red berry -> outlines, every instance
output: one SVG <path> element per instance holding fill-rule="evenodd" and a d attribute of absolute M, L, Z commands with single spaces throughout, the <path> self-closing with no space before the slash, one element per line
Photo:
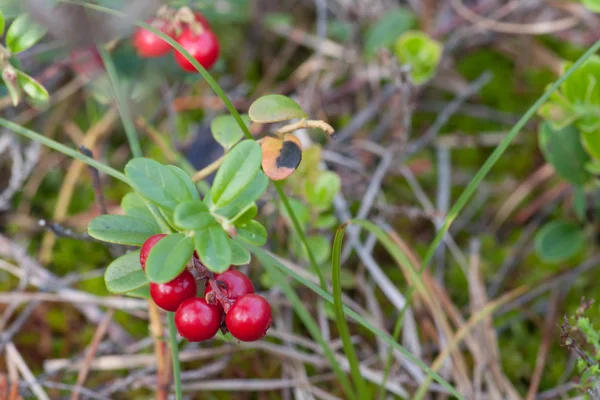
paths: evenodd
<path fill-rule="evenodd" d="M 167 234 L 157 234 L 150 237 L 145 241 L 140 250 L 140 263 L 143 270 L 145 271 L 146 263 L 149 253 L 156 243 Z"/>
<path fill-rule="evenodd" d="M 210 69 L 218 59 L 220 50 L 218 39 L 211 30 L 204 28 L 202 32 L 197 35 L 189 28 L 185 27 L 180 36 L 177 40 L 180 45 L 191 54 L 193 58 L 197 60 L 205 69 Z M 195 67 L 179 51 L 175 51 L 175 59 L 182 69 L 186 71 L 192 72 L 196 71 Z"/>
<path fill-rule="evenodd" d="M 195 16 L 195 20 L 202 25 L 203 28 L 207 30 L 210 30 L 211 28 L 209 21 L 199 12 L 195 12 L 194 14 Z"/>
<path fill-rule="evenodd" d="M 133 44 L 136 49 L 139 56 L 144 57 L 159 57 L 169 52 L 172 46 L 159 36 L 152 32 L 143 28 L 138 28 L 133 35 Z M 170 25 L 167 21 L 160 19 L 155 19 L 147 22 L 152 26 L 171 37 Z"/>
<path fill-rule="evenodd" d="M 255 294 L 247 294 L 237 299 L 226 315 L 225 324 L 232 335 L 239 340 L 247 342 L 256 341 L 264 337 L 272 322 L 272 314 L 270 304 L 262 297 Z"/>
<path fill-rule="evenodd" d="M 175 314 L 175 323 L 177 330 L 181 336 L 191 342 L 196 342 L 208 340 L 214 337 L 220 328 L 222 319 L 222 309 L 215 305 L 209 304 L 202 298 L 192 298 L 186 300 L 180 305 Z"/>
<path fill-rule="evenodd" d="M 230 300 L 234 300 L 246 294 L 254 293 L 254 287 L 252 281 L 243 273 L 234 269 L 230 269 L 222 273 L 214 275 L 215 280 L 223 281 L 225 284 L 227 296 Z M 206 295 L 212 291 L 212 287 L 207 284 L 205 294 Z"/>
<path fill-rule="evenodd" d="M 167 311 L 176 311 L 182 302 L 188 299 L 196 296 L 197 291 L 197 287 L 195 278 L 188 270 L 184 270 L 178 277 L 169 282 L 160 284 L 154 283 L 150 283 L 150 294 L 157 306 Z"/>

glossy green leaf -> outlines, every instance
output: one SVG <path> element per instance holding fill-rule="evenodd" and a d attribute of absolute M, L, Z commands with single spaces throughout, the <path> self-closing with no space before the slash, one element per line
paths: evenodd
<path fill-rule="evenodd" d="M 584 221 L 585 219 L 587 208 L 587 203 L 586 194 L 584 188 L 580 186 L 575 186 L 573 189 L 573 207 L 576 215 L 580 221 Z"/>
<path fill-rule="evenodd" d="M 12 53 L 19 53 L 35 45 L 38 41 L 42 39 L 47 30 L 35 22 L 26 14 L 22 14 L 15 19 L 7 30 L 6 37 L 6 45 Z"/>
<path fill-rule="evenodd" d="M 231 248 L 231 264 L 236 266 L 248 264 L 251 260 L 251 256 L 249 251 L 238 242 L 231 239 L 229 239 L 229 243 Z"/>
<path fill-rule="evenodd" d="M 194 242 L 195 248 L 203 265 L 212 272 L 218 273 L 223 272 L 229 268 L 232 262 L 232 251 L 230 243 L 231 241 L 225 232 L 220 226 L 216 226 L 200 231 L 195 232 Z"/>
<path fill-rule="evenodd" d="M 17 73 L 16 69 L 11 66 L 6 66 L 2 71 L 2 79 L 12 100 L 12 105 L 16 107 L 19 103 L 21 98 L 21 89 L 18 83 L 17 78 Z"/>
<path fill-rule="evenodd" d="M 374 56 L 381 47 L 390 47 L 401 34 L 410 29 L 415 25 L 416 20 L 412 12 L 405 8 L 395 8 L 384 13 L 382 18 L 369 28 L 365 35 L 364 54 L 369 58 Z"/>
<path fill-rule="evenodd" d="M 539 146 L 546 160 L 553 165 L 558 175 L 572 183 L 578 185 L 582 185 L 586 183 L 591 175 L 586 171 L 585 166 L 589 159 L 588 155 L 582 147 L 579 135 L 579 131 L 572 125 L 559 130 L 554 130 L 548 122 L 544 122 L 539 129 Z"/>
<path fill-rule="evenodd" d="M 231 219 L 231 222 L 235 225 L 243 225 L 247 223 L 256 217 L 258 213 L 258 208 L 256 204 L 252 203 L 249 207 L 242 212 Z"/>
<path fill-rule="evenodd" d="M 259 170 L 255 178 L 230 204 L 215 210 L 216 213 L 228 219 L 233 219 L 240 213 L 252 206 L 252 204 L 262 196 L 268 187 L 269 180 L 263 172 Z"/>
<path fill-rule="evenodd" d="M 265 245 L 267 238 L 267 232 L 264 226 L 258 222 L 253 220 L 236 228 L 237 234 L 239 238 L 251 244 L 258 245 Z"/>
<path fill-rule="evenodd" d="M 126 215 L 142 219 L 151 224 L 156 226 L 158 231 L 160 230 L 152 213 L 148 207 L 144 199 L 135 192 L 129 192 L 122 197 L 121 202 L 121 207 L 124 211 Z"/>
<path fill-rule="evenodd" d="M 582 229 L 576 224 L 564 221 L 556 220 L 548 223 L 541 228 L 537 233 L 535 239 L 535 247 L 538 255 L 544 262 L 554 263 L 563 261 L 578 253 L 583 247 L 585 243 L 585 238 Z"/>
<path fill-rule="evenodd" d="M 193 181 L 189 175 L 182 169 L 174 165 L 167 165 L 166 167 L 175 175 L 179 178 L 180 181 L 184 184 L 187 189 L 191 199 L 195 200 L 199 200 L 200 198 L 198 191 Z"/>
<path fill-rule="evenodd" d="M 210 127 L 214 139 L 227 151 L 231 148 L 244 137 L 244 133 L 232 115 L 224 115 L 218 116 L 212 120 Z M 248 115 L 241 115 L 242 120 L 248 129 L 252 123 Z"/>
<path fill-rule="evenodd" d="M 154 245 L 149 254 L 146 264 L 146 274 L 151 282 L 160 283 L 165 283 L 171 281 L 176 277 L 185 269 L 186 265 L 191 258 L 194 250 L 193 239 L 181 233 L 167 235 Z"/>
<path fill-rule="evenodd" d="M 102 215 L 93 219 L 88 226 L 88 234 L 96 239 L 107 242 L 136 246 L 140 246 L 151 236 L 161 232 L 157 228 L 156 224 L 152 224 L 142 219 L 130 216 L 122 215 Z"/>
<path fill-rule="evenodd" d="M 193 200 L 181 203 L 176 207 L 173 218 L 175 225 L 182 229 L 191 230 L 201 230 L 213 225 L 217 225 L 216 221 L 209 211 L 206 205 L 199 200 Z"/>
<path fill-rule="evenodd" d="M 248 185 L 252 183 L 261 167 L 261 162 L 262 152 L 259 144 L 254 141 L 248 140 L 244 140 L 227 153 L 222 164 L 216 174 L 214 182 L 211 191 L 211 199 L 212 203 L 215 208 L 221 208 L 233 202 L 236 198 Z"/>
<path fill-rule="evenodd" d="M 49 94 L 45 88 L 40 83 L 30 76 L 19 70 L 17 70 L 17 81 L 19 85 L 26 94 L 30 98 L 39 104 L 47 102 L 49 98 Z"/>
<path fill-rule="evenodd" d="M 331 208 L 334 198 L 339 192 L 341 188 L 341 179 L 337 173 L 330 171 L 323 171 L 314 182 L 306 181 L 305 186 L 305 195 L 308 201 L 318 210 L 324 211 Z"/>
<path fill-rule="evenodd" d="M 149 284 L 145 284 L 145 285 L 131 291 L 124 293 L 127 296 L 138 298 L 147 299 L 151 299 L 151 295 L 149 291 Z M 144 276 L 145 278 L 145 273 Z"/>
<path fill-rule="evenodd" d="M 131 252 L 119 257 L 109 264 L 104 274 L 104 279 L 107 290 L 113 293 L 124 293 L 132 291 L 141 287 L 147 284 L 148 280 L 140 265 L 140 250 Z"/>
<path fill-rule="evenodd" d="M 293 100 L 289 97 L 277 94 L 273 94 L 269 95 L 263 96 L 253 102 L 249 109 L 248 113 L 250 118 L 253 122 L 264 123 L 270 123 L 284 121 L 292 119 L 308 117 L 308 114 Z"/>
<path fill-rule="evenodd" d="M 582 0 L 582 4 L 589 10 L 596 13 L 600 13 L 600 0 Z"/>
<path fill-rule="evenodd" d="M 398 38 L 394 44 L 394 53 L 401 64 L 411 65 L 410 79 L 417 85 L 423 84 L 434 76 L 441 57 L 443 48 L 441 43 L 432 39 L 422 31 L 409 31 L 404 33 Z"/>
<path fill-rule="evenodd" d="M 124 170 L 125 174 L 129 179 L 133 188 L 142 196 L 158 206 L 167 210 L 173 211 L 178 203 L 185 201 L 194 199 L 189 187 L 186 183 L 181 180 L 179 176 L 174 170 L 163 165 L 154 160 L 146 158 L 134 158 L 127 163 Z"/>

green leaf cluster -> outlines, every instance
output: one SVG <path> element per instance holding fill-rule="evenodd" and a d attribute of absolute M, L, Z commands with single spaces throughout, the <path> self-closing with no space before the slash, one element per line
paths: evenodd
<path fill-rule="evenodd" d="M 260 169 L 261 161 L 261 149 L 257 142 L 244 140 L 233 147 L 226 155 L 217 173 L 211 191 L 202 199 L 189 175 L 181 169 L 172 165 L 164 165 L 149 158 L 135 158 L 128 162 L 124 171 L 134 191 L 123 197 L 121 205 L 126 215 L 102 215 L 92 220 L 88 227 L 88 233 L 94 238 L 107 242 L 135 246 L 140 246 L 151 236 L 161 233 L 167 234 L 152 249 L 147 258 L 145 272 L 140 268 L 139 251 L 128 253 L 114 260 L 107 269 L 105 276 L 106 287 L 113 292 L 140 296 L 140 288 L 151 282 L 160 283 L 169 282 L 182 272 L 195 252 L 205 267 L 214 272 L 223 272 L 232 265 L 242 265 L 250 262 L 250 254 L 243 245 L 232 239 L 236 236 L 240 241 L 259 246 L 266 243 L 267 235 L 266 229 L 253 218 L 257 215 L 256 202 L 266 189 L 269 181 Z"/>

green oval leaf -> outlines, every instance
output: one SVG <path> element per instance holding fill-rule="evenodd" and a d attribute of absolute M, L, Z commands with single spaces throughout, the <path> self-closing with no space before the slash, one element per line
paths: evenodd
<path fill-rule="evenodd" d="M 264 123 L 268 123 L 284 121 L 297 118 L 305 118 L 309 116 L 296 102 L 289 97 L 277 94 L 273 94 L 269 95 L 263 96 L 253 102 L 249 109 L 248 113 L 250 118 L 253 122 Z"/>
<path fill-rule="evenodd" d="M 211 271 L 217 273 L 223 272 L 230 267 L 232 259 L 232 250 L 230 245 L 231 241 L 227 235 L 220 226 L 216 226 L 200 231 L 196 231 L 194 240 L 195 248 L 202 263 Z"/>
<path fill-rule="evenodd" d="M 586 183 L 591 176 L 586 169 L 585 166 L 589 158 L 580 141 L 579 131 L 572 125 L 559 129 L 553 129 L 550 123 L 546 121 L 540 125 L 539 132 L 539 146 L 546 160 L 553 165 L 558 175 L 572 183 L 578 185 L 582 185 Z"/>
<path fill-rule="evenodd" d="M 13 53 L 19 53 L 31 47 L 39 41 L 46 34 L 46 29 L 36 23 L 26 14 L 20 14 L 12 23 L 8 29 L 6 36 L 6 44 L 9 50 Z"/>
<path fill-rule="evenodd" d="M 214 207 L 219 208 L 225 206 L 235 200 L 238 195 L 254 180 L 260 168 L 261 164 L 262 152 L 260 146 L 255 141 L 249 140 L 245 140 L 234 147 L 225 157 L 222 164 L 217 172 L 211 191 L 211 200 Z"/>
<path fill-rule="evenodd" d="M 396 8 L 385 13 L 381 19 L 375 23 L 372 27 L 368 29 L 365 35 L 364 53 L 367 58 L 373 57 L 380 48 L 391 46 L 398 37 L 413 26 L 416 20 L 413 14 L 405 8 Z"/>
<path fill-rule="evenodd" d="M 209 211 L 206 205 L 201 200 L 193 200 L 181 203 L 176 208 L 174 214 L 174 221 L 175 225 L 183 229 L 190 230 L 201 230 L 218 223 L 216 221 Z"/>
<path fill-rule="evenodd" d="M 122 215 L 102 215 L 93 219 L 88 226 L 88 234 L 96 239 L 107 242 L 137 246 L 141 246 L 150 236 L 160 233 L 156 226 L 142 219 L 130 216 Z"/>
<path fill-rule="evenodd" d="M 192 199 L 196 200 L 200 199 L 198 191 L 193 181 L 189 175 L 182 169 L 176 166 L 172 165 L 167 165 L 166 168 L 168 168 L 172 173 L 178 177 L 180 181 L 184 184 L 188 191 L 188 192 Z"/>
<path fill-rule="evenodd" d="M 49 94 L 45 88 L 40 83 L 30 76 L 19 70 L 16 70 L 17 74 L 17 81 L 19 85 L 28 96 L 37 103 L 41 104 L 47 102 L 49 98 Z"/>
<path fill-rule="evenodd" d="M 243 138 L 244 132 L 240 127 L 235 119 L 232 115 L 227 114 L 227 115 L 218 116 L 212 120 L 210 127 L 214 139 L 227 151 Z M 242 120 L 248 129 L 252 123 L 248 115 L 241 115 Z"/>
<path fill-rule="evenodd" d="M 127 296 L 138 298 L 147 299 L 151 299 L 151 296 L 149 290 L 149 284 L 145 284 L 145 285 L 131 291 L 124 293 Z M 143 274 L 146 279 L 147 280 L 145 274 Z"/>
<path fill-rule="evenodd" d="M 574 223 L 556 220 L 558 221 L 552 221 L 543 226 L 537 233 L 535 239 L 535 247 L 538 254 L 541 259 L 546 262 L 553 263 L 559 262 L 567 259 L 574 255 L 581 250 L 585 242 L 584 234 L 580 227 Z"/>
<path fill-rule="evenodd" d="M 239 213 L 244 211 L 258 200 L 266 190 L 270 181 L 263 172 L 259 170 L 258 173 L 254 179 L 232 202 L 224 207 L 215 209 L 215 212 L 220 215 L 233 221 Z"/>
<path fill-rule="evenodd" d="M 249 222 L 236 228 L 237 233 L 237 237 L 251 244 L 260 246 L 265 244 L 267 240 L 267 232 L 264 226 L 258 222 L 254 220 Z"/>
<path fill-rule="evenodd" d="M 229 244 L 231 248 L 231 264 L 236 266 L 248 264 L 251 260 L 251 256 L 248 250 L 239 243 L 234 240 L 230 240 Z"/>
<path fill-rule="evenodd" d="M 146 267 L 146 274 L 151 282 L 160 283 L 165 283 L 171 281 L 181 273 L 192 256 L 194 249 L 193 239 L 181 233 L 176 233 L 163 237 L 151 250 L 148 256 Z"/>
<path fill-rule="evenodd" d="M 121 207 L 124 211 L 126 215 L 142 219 L 151 224 L 155 226 L 158 231 L 160 228 L 157 224 L 155 219 L 144 199 L 135 192 L 129 192 L 122 197 L 121 202 Z"/>
<path fill-rule="evenodd" d="M 136 251 L 130 252 L 116 259 L 111 263 L 108 266 L 104 274 L 104 279 L 107 290 L 113 293 L 121 293 L 130 292 L 139 288 L 147 284 L 148 280 L 141 267 L 139 259 L 140 251 Z"/>
<path fill-rule="evenodd" d="M 306 181 L 305 186 L 305 195 L 308 201 L 318 210 L 328 210 L 332 205 L 334 197 L 338 194 L 341 188 L 341 179 L 337 173 L 330 171 L 323 171 L 314 182 Z"/>
<path fill-rule="evenodd" d="M 258 208 L 256 204 L 252 203 L 249 207 L 243 210 L 231 219 L 231 222 L 235 225 L 243 225 L 254 219 L 258 213 Z"/>
<path fill-rule="evenodd" d="M 182 180 L 174 168 L 169 168 L 152 159 L 144 158 L 134 158 L 127 163 L 124 170 L 125 174 L 129 179 L 132 187 L 143 197 L 160 207 L 170 211 L 174 210 L 178 203 L 189 200 L 194 200 L 193 195 L 188 184 Z"/>
<path fill-rule="evenodd" d="M 411 66 L 410 77 L 413 82 L 417 85 L 424 83 L 434 76 L 442 54 L 443 47 L 441 43 L 431 39 L 428 35 L 421 31 L 409 31 L 402 34 L 396 41 L 394 45 L 394 52 L 399 62 Z"/>

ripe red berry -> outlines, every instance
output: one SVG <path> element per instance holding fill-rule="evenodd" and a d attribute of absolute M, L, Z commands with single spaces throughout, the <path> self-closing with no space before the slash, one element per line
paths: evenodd
<path fill-rule="evenodd" d="M 195 278 L 188 270 L 184 270 L 178 277 L 169 282 L 160 284 L 154 283 L 150 283 L 150 294 L 157 306 L 167 311 L 176 311 L 182 302 L 188 299 L 196 296 L 197 291 L 197 287 Z"/>
<path fill-rule="evenodd" d="M 159 36 L 152 32 L 143 28 L 138 28 L 133 35 L 133 44 L 136 49 L 139 56 L 148 58 L 151 57 L 159 57 L 169 52 L 172 46 Z M 167 21 L 160 19 L 155 19 L 147 22 L 152 26 L 171 37 L 171 32 L 169 24 Z"/>
<path fill-rule="evenodd" d="M 192 298 L 185 301 L 180 305 L 175 314 L 175 323 L 177 330 L 181 336 L 191 342 L 198 342 L 208 340 L 214 337 L 220 328 L 222 319 L 222 309 L 215 305 L 209 304 L 202 298 Z"/>
<path fill-rule="evenodd" d="M 195 16 L 195 20 L 199 23 L 200 23 L 203 28 L 207 30 L 210 30 L 211 28 L 209 21 L 199 12 L 195 12 L 194 14 Z"/>
<path fill-rule="evenodd" d="M 226 315 L 225 322 L 228 329 L 232 335 L 239 340 L 247 342 L 256 341 L 264 337 L 272 322 L 272 312 L 269 303 L 261 296 L 254 294 L 247 294 L 237 299 Z"/>
<path fill-rule="evenodd" d="M 220 50 L 218 39 L 214 33 L 209 29 L 203 28 L 202 32 L 198 34 L 194 33 L 191 28 L 186 26 L 177 40 L 180 45 L 191 54 L 193 58 L 197 60 L 205 69 L 210 69 L 218 59 Z M 182 53 L 175 51 L 175 60 L 184 71 L 195 72 L 196 70 L 192 63 L 188 61 Z"/>
<path fill-rule="evenodd" d="M 230 269 L 220 274 L 215 274 L 214 278 L 225 283 L 227 297 L 231 300 L 235 300 L 240 297 L 246 294 L 254 293 L 254 287 L 252 281 L 242 272 L 234 269 Z M 213 291 L 211 286 L 207 284 L 205 294 L 206 295 Z"/>
<path fill-rule="evenodd" d="M 140 263 L 143 270 L 145 271 L 146 263 L 149 253 L 156 243 L 163 238 L 167 234 L 157 234 L 148 238 L 141 247 L 140 252 Z"/>

